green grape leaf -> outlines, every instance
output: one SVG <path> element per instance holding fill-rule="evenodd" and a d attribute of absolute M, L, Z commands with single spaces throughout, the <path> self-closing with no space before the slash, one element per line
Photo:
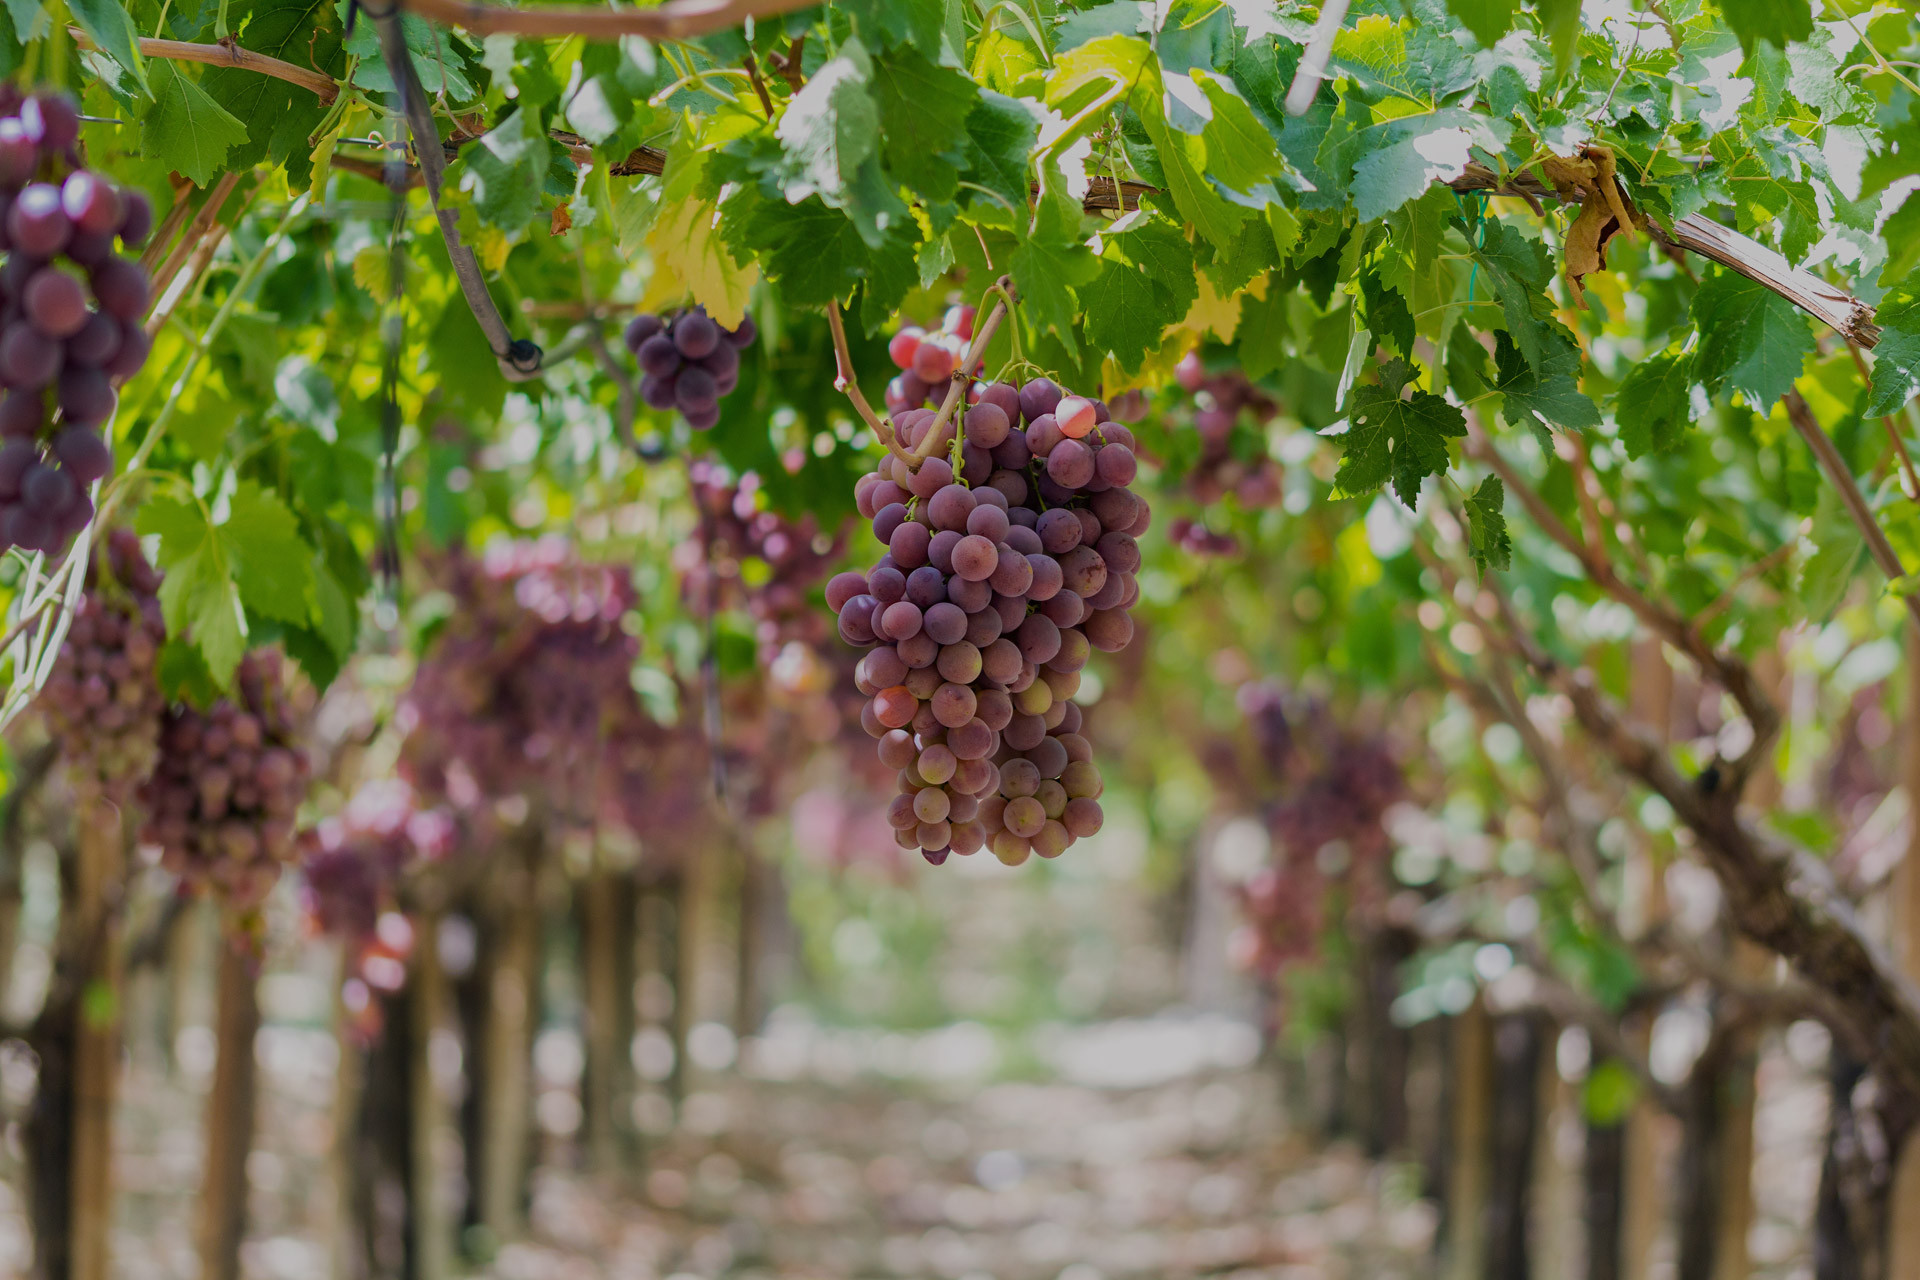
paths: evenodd
<path fill-rule="evenodd" d="M 1511 568 L 1511 543 L 1504 515 L 1504 487 L 1500 478 L 1488 476 L 1464 504 L 1468 520 L 1471 551 L 1476 564 L 1483 572 L 1489 568 L 1504 571 Z"/>
<path fill-rule="evenodd" d="M 1110 351 L 1125 370 L 1137 369 L 1147 353 L 1158 348 L 1165 332 L 1185 315 L 1199 295 L 1192 248 L 1176 226 L 1158 218 L 1149 218 L 1127 231 L 1103 236 L 1102 268 L 1098 277 L 1078 290 L 1086 337 L 1096 348 Z"/>
<path fill-rule="evenodd" d="M 1345 409 L 1350 425 L 1342 439 L 1344 452 L 1334 483 L 1340 495 L 1356 495 L 1371 492 L 1390 480 L 1397 494 L 1408 507 L 1415 507 L 1424 478 L 1444 473 L 1451 462 L 1447 441 L 1467 434 L 1463 412 L 1438 395 L 1417 390 L 1404 399 L 1402 394 L 1415 372 L 1404 360 L 1394 360 L 1381 367 L 1379 383 L 1356 383 L 1350 391 Z"/>
<path fill-rule="evenodd" d="M 537 111 L 525 108 L 513 112 L 464 149 L 460 157 L 461 173 L 459 188 L 472 194 L 475 210 L 482 222 L 512 233 L 525 229 L 540 209 L 544 178 L 550 158 L 550 144 Z"/>
<path fill-rule="evenodd" d="M 413 14 L 402 14 L 402 32 L 422 87 L 431 95 L 445 94 L 454 103 L 470 103 L 478 95 L 467 73 L 470 64 L 461 39 Z M 358 58 L 353 78 L 355 84 L 374 93 L 390 94 L 395 90 L 392 78 L 383 58 L 377 28 L 373 21 L 358 21 L 343 42 L 344 51 Z M 336 11 L 343 25 L 352 0 L 336 0 Z"/>
<path fill-rule="evenodd" d="M 132 16 L 118 0 L 70 0 L 68 10 L 75 20 L 101 50 L 130 74 L 142 90 L 150 94 L 154 92 L 143 60 L 137 52 L 137 34 Z M 16 11 L 11 15 L 23 41 L 32 34 L 32 24 Z"/>
<path fill-rule="evenodd" d="M 966 180 L 1002 198 L 1009 217 L 1016 217 L 1029 201 L 1029 157 L 1038 135 L 1039 123 L 1020 100 L 984 89 L 966 119 L 964 149 L 967 161 Z"/>
<path fill-rule="evenodd" d="M 830 206 L 843 207 L 848 187 L 863 162 L 876 153 L 880 138 L 879 114 L 868 90 L 873 62 L 858 39 L 846 41 L 837 56 L 819 67 L 782 113 L 775 133 L 791 162 L 792 175 L 787 184 L 788 199 L 795 202 L 816 193 Z"/>
<path fill-rule="evenodd" d="M 305 623 L 313 611 L 311 559 L 313 552 L 300 536 L 296 518 L 277 495 L 245 479 L 239 483 L 231 499 L 227 519 L 218 527 L 223 543 L 227 546 L 241 600 L 251 611 L 286 622 Z"/>
<path fill-rule="evenodd" d="M 1249 192 L 1280 173 L 1283 165 L 1271 134 L 1229 80 L 1197 69 L 1190 78 L 1200 87 L 1213 113 L 1202 132 L 1208 176 L 1235 191 Z"/>
<path fill-rule="evenodd" d="M 1363 221 L 1376 221 L 1425 193 L 1431 185 L 1461 176 L 1475 146 L 1497 152 L 1511 134 L 1505 121 L 1495 121 L 1455 107 L 1430 114 L 1401 118 L 1382 126 L 1368 127 L 1354 137 L 1355 146 L 1379 145 L 1354 162 L 1352 192 L 1356 214 Z"/>
<path fill-rule="evenodd" d="M 1888 292 L 1877 311 L 1876 320 L 1883 332 L 1873 351 L 1874 361 L 1870 394 L 1863 413 L 1869 416 L 1883 416 L 1898 413 L 1920 389 L 1920 270 Z"/>
<path fill-rule="evenodd" d="M 202 187 L 228 167 L 228 154 L 249 140 L 247 126 L 213 99 L 171 62 L 156 61 L 149 71 L 154 100 L 142 122 L 141 149 L 150 156 Z"/>
<path fill-rule="evenodd" d="M 1536 370 L 1546 370 L 1559 352 L 1573 342 L 1553 316 L 1553 304 L 1549 290 L 1553 267 L 1545 247 L 1505 221 L 1489 218 L 1483 222 L 1485 241 L 1475 252 L 1481 282 L 1490 287 L 1505 313 L 1507 329 L 1515 345 Z"/>
<path fill-rule="evenodd" d="M 1808 0 L 1719 0 L 1719 11 L 1726 24 L 1738 37 L 1743 49 L 1750 51 L 1759 40 L 1767 40 L 1784 50 L 1791 42 L 1806 40 L 1813 32 L 1812 12 Z"/>
<path fill-rule="evenodd" d="M 1694 381 L 1693 356 L 1689 353 L 1657 355 L 1640 361 L 1623 381 L 1615 396 L 1614 413 L 1621 439 L 1632 459 L 1668 450 L 1679 444 L 1692 417 L 1691 387 Z"/>
<path fill-rule="evenodd" d="M 311 151 L 307 139 L 320 125 L 328 109 L 312 90 L 246 68 L 215 66 L 204 73 L 199 84 L 216 103 L 247 125 L 250 137 L 226 158 L 229 168 L 247 168 L 263 162 L 286 166 L 290 184 L 305 187 L 311 179 Z M 246 49 L 335 77 L 344 71 L 340 25 L 327 0 L 259 0 L 246 8 L 234 4 L 230 16 Z"/>
<path fill-rule="evenodd" d="M 1447 9 L 1473 36 L 1480 45 L 1491 49 L 1512 26 L 1517 6 L 1516 0 L 1446 0 Z"/>
<path fill-rule="evenodd" d="M 829 301 L 845 298 L 866 274 L 867 248 L 856 226 L 840 211 L 827 207 L 817 196 L 792 207 L 780 201 L 760 199 L 737 231 L 744 245 L 761 253 L 761 265 L 769 278 L 780 283 L 788 302 L 798 306 L 822 307 Z M 738 201 L 728 201 L 729 209 Z"/>
<path fill-rule="evenodd" d="M 1061 192 L 1044 191 L 1036 207 L 1032 227 L 1012 256 L 1011 271 L 1026 316 L 1037 332 L 1055 332 L 1067 346 L 1070 354 L 1078 354 L 1072 334 L 1076 318 L 1080 315 L 1074 288 L 1091 283 L 1100 272 L 1100 261 L 1078 237 L 1079 207 Z"/>
<path fill-rule="evenodd" d="M 159 592 L 164 621 L 170 634 L 188 637 L 203 658 L 215 682 L 222 687 L 229 682 L 245 650 L 241 605 L 222 543 L 214 527 L 207 523 L 198 505 L 163 497 L 151 498 L 140 507 L 135 526 L 142 534 L 158 534 L 161 540 L 156 564 L 166 575 Z"/>
<path fill-rule="evenodd" d="M 964 72 L 932 64 L 911 46 L 900 46 L 872 62 L 872 102 L 878 113 L 880 136 L 890 174 L 927 200 L 951 200 L 958 184 L 958 166 L 967 160 L 963 148 L 967 124 L 980 93 Z"/>
<path fill-rule="evenodd" d="M 1805 357 L 1814 350 L 1812 334 L 1804 314 L 1789 301 L 1760 284 L 1730 271 L 1720 271 L 1704 282 L 1692 301 L 1691 315 L 1701 335 L 1696 358 L 1697 377 L 1714 393 L 1728 386 L 1740 393 L 1750 405 L 1763 414 L 1789 389 L 1802 370 Z"/>
<path fill-rule="evenodd" d="M 1538 427 L 1541 423 L 1569 430 L 1582 430 L 1599 426 L 1602 420 L 1596 404 L 1578 388 L 1582 362 L 1577 347 L 1550 347 L 1543 370 L 1528 364 L 1507 332 L 1496 332 L 1496 377 L 1494 387 L 1503 397 L 1502 415 L 1511 427 Z"/>

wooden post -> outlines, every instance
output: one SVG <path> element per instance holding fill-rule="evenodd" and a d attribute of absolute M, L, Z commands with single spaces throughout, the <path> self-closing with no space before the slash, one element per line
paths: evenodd
<path fill-rule="evenodd" d="M 621 990 L 621 944 L 631 942 L 621 924 L 623 874 L 597 867 L 582 883 L 576 895 L 580 918 L 585 1057 L 581 1097 L 588 1169 L 602 1176 L 616 1171 L 620 1163 L 620 1113 L 624 1062 L 630 1059 L 627 1036 L 621 1030 L 631 1025 L 632 990 Z"/>
<path fill-rule="evenodd" d="M 438 1170 L 438 1139 L 448 1120 L 432 1072 L 432 1040 L 446 1025 L 450 1000 L 447 979 L 438 951 L 440 911 L 429 907 L 419 912 L 414 950 L 410 961 L 405 1012 L 408 1022 L 408 1191 L 406 1199 L 412 1228 L 412 1280 L 445 1280 L 452 1272 L 453 1242 L 450 1217 Z"/>
<path fill-rule="evenodd" d="M 1905 630 L 1907 645 L 1906 713 L 1902 716 L 1901 777 L 1909 808 L 1909 838 L 1905 857 L 1895 870 L 1891 885 L 1894 952 L 1904 973 L 1920 981 L 1920 631 L 1908 626 Z M 1888 1207 L 1887 1275 L 1898 1277 L 1920 1275 L 1920 1142 L 1909 1137 L 1897 1156 Z"/>
<path fill-rule="evenodd" d="M 479 1217 L 498 1245 L 520 1234 L 530 1149 L 531 1054 L 540 930 L 540 910 L 531 868 L 522 864 L 509 882 L 502 882 L 495 942 L 497 948 L 488 993 L 489 1006 L 481 1049 L 487 1061 L 483 1076 Z"/>
<path fill-rule="evenodd" d="M 220 949 L 217 974 L 216 1063 L 206 1114 L 207 1155 L 203 1175 L 200 1232 L 203 1277 L 207 1280 L 240 1280 L 239 1251 L 245 1228 L 248 1184 L 246 1166 L 253 1134 L 257 1079 L 254 1043 L 261 1023 L 257 995 L 257 956 L 250 945 L 230 938 Z"/>
<path fill-rule="evenodd" d="M 1452 1050 L 1454 1062 L 1453 1118 L 1446 1220 L 1446 1280 L 1485 1280 L 1488 1255 L 1487 1211 L 1491 1177 L 1491 1109 L 1493 1085 L 1492 1022 L 1482 998 L 1478 998 L 1454 1021 Z"/>
<path fill-rule="evenodd" d="M 1667 1200 L 1663 1171 L 1674 1141 L 1672 1118 L 1644 1097 L 1634 1104 L 1624 1125 L 1620 1196 L 1620 1280 L 1646 1280 L 1653 1251 L 1665 1224 Z M 1642 634 L 1632 646 L 1631 715 L 1664 742 L 1670 734 L 1675 677 L 1659 637 Z M 1670 912 L 1663 868 L 1643 846 L 1632 851 L 1625 867 L 1622 925 L 1629 937 L 1637 937 L 1662 925 Z M 1650 1042 L 1652 1018 L 1644 1015 L 1630 1028 L 1628 1037 L 1635 1053 L 1644 1057 Z"/>
<path fill-rule="evenodd" d="M 696 1023 L 700 1004 L 701 977 L 704 971 L 703 958 L 713 922 L 713 900 L 718 870 L 713 849 L 703 842 L 690 849 L 681 873 L 675 915 L 672 1034 L 675 1057 L 668 1087 L 676 1105 L 686 1097 L 692 1074 L 687 1052 L 690 1031 Z"/>
<path fill-rule="evenodd" d="M 1579 1280 L 1583 1272 L 1575 1266 L 1585 1247 L 1580 1164 L 1567 1149 L 1567 1138 L 1580 1130 L 1581 1099 L 1579 1086 L 1561 1076 L 1557 1053 L 1559 1029 L 1547 1024 L 1537 1062 L 1536 1094 L 1540 1109 L 1532 1156 L 1533 1186 L 1529 1208 L 1531 1224 L 1528 1236 L 1532 1280 Z"/>
<path fill-rule="evenodd" d="M 366 1187 L 361 1175 L 358 1148 L 361 1140 L 360 1119 L 365 1100 L 368 1054 L 349 1032 L 349 1016 L 345 1002 L 338 997 L 343 978 L 336 973 L 334 1009 L 335 1040 L 339 1055 L 333 1110 L 333 1142 L 328 1163 L 333 1201 L 333 1219 L 330 1246 L 332 1280 L 363 1280 L 367 1273 L 369 1223 L 359 1195 Z"/>
<path fill-rule="evenodd" d="M 98 800 L 86 804 L 78 819 L 73 905 L 85 949 L 79 957 L 80 997 L 73 1047 L 72 1088 L 71 1211 L 70 1280 L 108 1280 L 111 1268 L 110 1244 L 114 1197 L 112 1175 L 113 1119 L 120 1067 L 123 940 L 116 925 L 126 858 L 123 819 L 116 808 Z"/>
<path fill-rule="evenodd" d="M 1518 1013 L 1498 1017 L 1492 1029 L 1491 1111 L 1486 1259 L 1484 1273 L 1488 1280 L 1530 1280 L 1531 1195 L 1537 1130 L 1541 1127 L 1539 1081 L 1545 1020 L 1536 1014 Z"/>
<path fill-rule="evenodd" d="M 763 918 L 768 898 L 768 869 L 747 839 L 741 839 L 735 842 L 739 851 L 740 871 L 737 899 L 736 967 L 734 1029 L 736 1036 L 742 1041 L 757 1032 L 764 1014 L 765 922 Z"/>

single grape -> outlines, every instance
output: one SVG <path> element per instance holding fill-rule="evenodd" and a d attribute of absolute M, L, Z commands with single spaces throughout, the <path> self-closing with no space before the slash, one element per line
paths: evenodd
<path fill-rule="evenodd" d="M 924 336 L 924 331 L 914 326 L 907 326 L 900 330 L 889 340 L 888 355 L 897 368 L 907 372 L 913 368 L 915 355 Z"/>
<path fill-rule="evenodd" d="M 0 119 L 0 185 L 14 190 L 27 183 L 32 177 L 39 161 L 38 149 L 33 139 L 28 137 L 24 124 L 17 116 L 9 115 Z"/>
<path fill-rule="evenodd" d="M 683 362 L 680 352 L 673 340 L 665 333 L 657 333 L 643 341 L 636 354 L 640 369 L 659 378 L 665 378 L 678 372 Z"/>
<path fill-rule="evenodd" d="M 694 430 L 709 430 L 719 422 L 720 412 L 718 403 L 710 403 L 680 410 L 684 419 Z"/>
<path fill-rule="evenodd" d="M 743 315 L 739 325 L 732 330 L 724 331 L 723 336 L 728 344 L 738 349 L 743 349 L 753 344 L 757 335 L 757 327 L 751 315 Z"/>
<path fill-rule="evenodd" d="M 61 189 L 63 210 L 78 232 L 111 237 L 119 228 L 125 215 L 120 194 L 108 183 L 92 172 L 81 170 L 69 175 Z"/>
<path fill-rule="evenodd" d="M 119 347 L 100 365 L 110 378 L 123 382 L 136 374 L 145 364 L 151 349 L 151 341 L 143 327 L 137 324 L 121 325 Z"/>
<path fill-rule="evenodd" d="M 81 425 L 73 425 L 65 428 L 54 438 L 52 449 L 54 455 L 82 486 L 87 485 L 106 476 L 113 468 L 112 450 L 98 432 Z"/>
<path fill-rule="evenodd" d="M 648 339 L 663 331 L 664 325 L 659 316 L 651 313 L 643 313 L 633 317 L 627 324 L 623 332 L 623 340 L 629 351 L 637 355 L 642 344 Z"/>
<path fill-rule="evenodd" d="M 677 405 L 684 410 L 693 409 L 703 409 L 713 405 L 717 392 L 713 375 L 698 366 L 688 366 L 681 370 L 677 379 L 675 397 Z"/>
<path fill-rule="evenodd" d="M 27 138 L 45 151 L 59 152 L 72 148 L 79 139 L 80 114 L 77 105 L 66 95 L 58 93 L 42 93 L 28 97 L 20 106 L 19 115 Z"/>
<path fill-rule="evenodd" d="M 98 367 L 103 366 L 119 351 L 122 339 L 120 324 L 111 317 L 99 312 L 87 312 L 80 328 L 66 341 L 65 354 L 68 362 Z"/>
<path fill-rule="evenodd" d="M 93 291 L 103 310 L 125 322 L 136 322 L 146 313 L 150 299 L 150 286 L 146 272 L 133 260 L 115 256 L 92 269 L 90 277 Z"/>
<path fill-rule="evenodd" d="M 0 437 L 19 439 L 31 439 L 37 436 L 46 423 L 45 399 L 43 391 L 14 391 L 6 394 L 4 400 L 0 400 Z"/>
<path fill-rule="evenodd" d="M 7 326 L 0 338 L 0 379 L 12 388 L 30 390 L 43 387 L 52 382 L 59 372 L 62 364 L 62 347 L 27 323 L 17 321 Z"/>
<path fill-rule="evenodd" d="M 673 343 L 681 355 L 690 360 L 698 359 L 710 353 L 720 343 L 720 333 L 718 327 L 702 310 L 697 309 L 683 315 L 674 324 L 671 331 Z"/>
<path fill-rule="evenodd" d="M 63 415 L 68 421 L 86 426 L 96 426 L 111 417 L 116 403 L 116 395 L 106 374 L 97 368 L 75 364 L 63 368 L 58 378 L 57 397 Z"/>
<path fill-rule="evenodd" d="M 122 193 L 123 215 L 118 232 L 121 241 L 130 248 L 140 248 L 151 232 L 154 224 L 154 213 L 152 204 L 145 194 L 138 190 L 130 190 Z"/>

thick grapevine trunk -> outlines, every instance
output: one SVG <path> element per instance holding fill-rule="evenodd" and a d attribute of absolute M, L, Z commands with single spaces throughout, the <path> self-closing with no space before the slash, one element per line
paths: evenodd
<path fill-rule="evenodd" d="M 750 843 L 742 839 L 739 843 L 741 869 L 737 901 L 735 1004 L 733 1023 L 736 1036 L 742 1040 L 756 1033 L 765 1014 L 765 973 L 767 958 L 767 922 L 765 917 L 769 903 L 771 869 L 754 851 Z"/>
<path fill-rule="evenodd" d="M 577 898 L 581 932 L 581 961 L 586 1049 L 582 1085 L 583 1125 L 588 1166 L 595 1174 L 611 1174 L 621 1168 L 631 1126 L 632 1078 L 630 1046 L 633 1032 L 634 986 L 634 909 L 633 876 L 627 871 L 598 870 L 582 884 Z"/>
<path fill-rule="evenodd" d="M 71 1172 L 72 1222 L 71 1280 L 107 1280 L 111 1263 L 109 1248 L 114 1198 L 112 1174 L 113 1120 L 121 1058 L 120 1011 L 123 946 L 117 926 L 119 901 L 125 872 L 125 834 L 120 811 L 102 802 L 86 805 L 77 820 L 74 901 L 81 915 L 82 936 L 91 939 L 80 984 L 80 1004 L 74 1030 L 71 1087 L 73 1095 Z"/>
<path fill-rule="evenodd" d="M 261 1023 L 257 994 L 257 958 L 249 947 L 230 942 L 221 948 L 217 971 L 216 1060 L 206 1115 L 206 1158 L 203 1174 L 200 1227 L 200 1248 L 204 1280 L 240 1280 L 240 1249 L 246 1222 L 247 1182 L 246 1166 L 253 1136 L 257 1082 L 255 1042 Z"/>
<path fill-rule="evenodd" d="M 409 1280 L 443 1280 L 452 1273 L 453 1247 L 451 1223 L 439 1176 L 435 1138 L 447 1126 L 443 1102 L 432 1071 L 432 1039 L 449 1021 L 450 994 L 438 946 L 440 912 L 423 909 L 417 923 L 417 938 L 403 999 L 406 1070 L 406 1197 Z"/>
<path fill-rule="evenodd" d="M 1726 1134 L 1722 1076 L 1730 1048 L 1724 1035 L 1716 1034 L 1694 1067 L 1681 1093 L 1681 1136 L 1675 1180 L 1677 1231 L 1677 1280 L 1711 1280 L 1724 1180 L 1721 1151 Z"/>
<path fill-rule="evenodd" d="M 1532 1156 L 1534 1181 L 1531 1197 L 1529 1243 L 1533 1280 L 1578 1280 L 1585 1273 L 1578 1263 L 1585 1249 L 1580 1164 L 1568 1140 L 1579 1128 L 1581 1113 L 1580 1089 L 1561 1075 L 1556 1054 L 1558 1029 L 1545 1023 L 1535 1086 L 1540 1109 Z"/>
<path fill-rule="evenodd" d="M 344 1043 L 338 1108 L 343 1118 L 337 1141 L 343 1228 L 335 1253 L 335 1280 L 416 1280 L 411 1237 L 411 1215 L 407 1185 L 412 1135 L 407 1076 L 411 1036 L 403 995 L 381 996 L 381 1033 L 367 1046 Z"/>
<path fill-rule="evenodd" d="M 1869 1096 L 1874 1090 L 1863 1064 L 1836 1046 L 1830 1063 L 1830 1121 L 1827 1145 L 1816 1202 L 1814 1256 L 1816 1280 L 1904 1280 L 1904 1275 L 1888 1266 L 1892 1172 L 1886 1157 L 1887 1139 Z"/>
<path fill-rule="evenodd" d="M 1539 1063 L 1542 1053 L 1543 1021 L 1532 1014 L 1510 1014 L 1497 1019 L 1493 1029 L 1491 1160 L 1489 1183 L 1486 1264 L 1484 1273 L 1489 1280 L 1531 1280 L 1531 1254 L 1529 1247 L 1536 1133 L 1539 1119 Z"/>
<path fill-rule="evenodd" d="M 1626 1124 L 1622 1122 L 1606 1124 L 1588 1122 L 1585 1133 L 1583 1172 L 1586 1237 L 1586 1280 L 1620 1280 L 1623 1275 L 1622 1254 L 1622 1191 L 1625 1169 Z"/>
<path fill-rule="evenodd" d="M 673 1072 L 668 1084 L 675 1104 L 684 1100 L 692 1081 L 692 1065 L 688 1059 L 689 1036 L 701 1009 L 700 996 L 706 956 L 716 915 L 717 861 L 713 847 L 701 847 L 690 852 L 681 875 L 675 913 L 672 1035 L 674 1050 Z"/>
<path fill-rule="evenodd" d="M 496 1244 L 518 1236 L 523 1222 L 531 1147 L 530 1105 L 532 1036 L 536 1022 L 537 982 L 541 917 L 535 876 L 525 860 L 517 859 L 512 874 L 500 877 L 492 938 L 492 961 L 487 980 L 487 1012 L 479 1048 L 486 1064 L 480 1081 L 481 1115 L 478 1197 L 479 1221 Z"/>
<path fill-rule="evenodd" d="M 1906 629 L 1907 708 L 1901 741 L 1901 778 L 1911 813 L 1907 851 L 1892 878 L 1893 953 L 1906 977 L 1920 981 L 1920 630 Z M 1890 1271 L 1895 1276 L 1920 1275 L 1920 1141 L 1907 1140 L 1898 1154 L 1891 1193 L 1890 1232 L 1886 1247 Z"/>
<path fill-rule="evenodd" d="M 1454 1061 L 1451 1148 L 1448 1174 L 1446 1280 L 1480 1280 L 1488 1274 L 1488 1211 L 1491 1180 L 1492 1094 L 1494 1086 L 1492 1021 L 1481 999 L 1477 999 L 1454 1021 L 1452 1051 Z"/>
<path fill-rule="evenodd" d="M 72 1273 L 71 1250 L 73 1231 L 73 1134 L 75 1107 L 74 1055 L 83 986 L 56 972 L 56 979 L 32 1028 L 29 1039 L 38 1063 L 37 1086 L 24 1126 L 29 1214 L 35 1246 L 34 1265 L 36 1280 L 68 1280 Z M 68 948 L 62 948 L 62 962 L 73 964 Z"/>
<path fill-rule="evenodd" d="M 1412 937 L 1404 930 L 1382 928 L 1369 931 L 1364 938 L 1363 965 L 1360 976 L 1363 1038 L 1367 1085 L 1361 1133 L 1368 1154 L 1378 1159 L 1404 1149 L 1408 1139 L 1407 1097 L 1410 1043 L 1409 1032 L 1392 1018 L 1391 1008 L 1399 990 L 1398 968 L 1411 954 Z"/>

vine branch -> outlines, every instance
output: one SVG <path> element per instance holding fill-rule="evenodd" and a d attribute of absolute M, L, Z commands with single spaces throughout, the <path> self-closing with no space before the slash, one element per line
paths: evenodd
<path fill-rule="evenodd" d="M 1823 471 L 1834 486 L 1863 537 L 1874 560 L 1890 581 L 1897 584 L 1907 577 L 1905 567 L 1880 526 L 1849 468 L 1799 392 L 1790 389 L 1783 398 L 1788 417 L 1798 434 L 1805 440 Z M 1920 597 L 1904 592 L 1902 598 L 1916 625 L 1920 625 Z"/>
<path fill-rule="evenodd" d="M 976 330 L 965 356 L 952 375 L 947 396 L 911 456 L 910 466 L 915 468 L 941 450 L 945 443 L 945 434 L 959 405 L 965 400 L 968 383 L 977 371 L 988 345 L 1009 312 L 1009 302 L 1015 296 L 1010 278 L 1002 275 L 993 288 L 1001 296 L 986 319 Z"/>
<path fill-rule="evenodd" d="M 541 349 L 530 341 L 513 339 L 489 291 L 474 251 L 461 240 L 453 212 L 442 207 L 440 199 L 447 159 L 432 113 L 432 104 L 418 77 L 402 31 L 399 4 L 373 19 L 379 32 L 383 57 L 390 71 L 430 199 L 461 290 L 505 377 L 511 381 L 526 381 L 540 374 L 543 362 Z"/>
<path fill-rule="evenodd" d="M 138 52 L 145 57 L 188 62 L 253 71 L 309 89 L 325 104 L 332 104 L 338 96 L 339 85 L 323 73 L 241 47 L 229 40 L 213 43 L 196 43 L 154 38 L 140 38 L 135 41 Z M 97 45 L 79 26 L 68 26 L 68 34 L 78 48 L 91 51 L 99 49 Z"/>
<path fill-rule="evenodd" d="M 562 6 L 516 9 L 468 0 L 398 0 L 397 7 L 421 16 L 483 35 L 502 33 L 527 36 L 577 36 L 592 40 L 612 40 L 627 36 L 640 36 L 654 40 L 678 40 L 740 25 L 747 19 L 777 15 L 810 6 L 816 0 L 673 0 L 649 9 L 614 9 Z"/>
<path fill-rule="evenodd" d="M 827 308 L 827 317 L 836 359 L 835 387 L 848 396 L 862 420 L 895 458 L 911 466 L 917 465 L 913 456 L 902 449 L 888 422 L 875 414 L 859 385 L 854 372 L 838 301 L 830 301 Z"/>

